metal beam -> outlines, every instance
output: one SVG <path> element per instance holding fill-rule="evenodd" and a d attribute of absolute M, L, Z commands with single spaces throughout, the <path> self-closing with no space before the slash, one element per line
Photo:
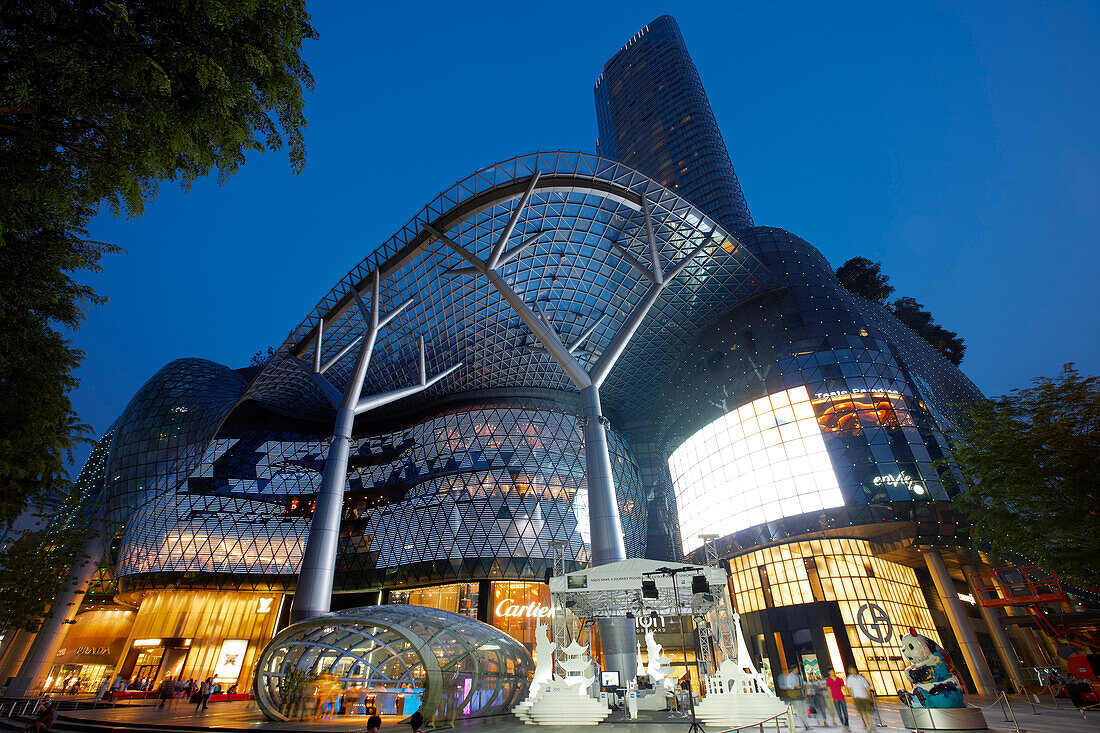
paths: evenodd
<path fill-rule="evenodd" d="M 314 373 L 321 373 L 321 357 L 323 341 L 324 322 L 323 318 L 318 318 L 316 330 L 316 346 L 313 361 L 313 369 Z"/>
<path fill-rule="evenodd" d="M 631 312 L 624 324 L 592 368 L 591 377 L 594 384 L 602 385 L 638 329 L 650 310 L 664 290 L 683 270 L 693 259 L 711 243 L 713 236 L 713 230 L 704 241 L 683 258 L 669 271 L 667 276 L 653 282 L 643 297 Z"/>
<path fill-rule="evenodd" d="M 492 250 L 487 263 L 489 268 L 496 268 L 500 263 L 501 256 L 512 233 L 539 180 L 540 175 L 537 170 L 531 177 L 526 189 L 515 208 L 505 228 Z"/>
<path fill-rule="evenodd" d="M 377 269 L 372 273 L 371 290 L 371 304 L 369 308 L 355 288 L 352 293 L 368 328 L 359 339 L 361 346 L 351 375 L 342 397 L 335 401 L 337 412 L 333 434 L 326 457 L 324 470 L 307 538 L 290 616 L 291 622 L 296 622 L 329 612 L 348 463 L 355 415 L 427 389 L 462 365 L 451 366 L 428 381 L 425 377 L 422 339 L 419 358 L 418 383 L 408 387 L 362 398 L 361 393 L 379 331 L 414 301 L 410 298 L 383 317 L 380 313 L 380 276 Z M 331 398 L 338 391 L 319 373 L 315 372 L 314 377 Z M 295 358 L 296 363 L 304 367 L 303 363 Z"/>

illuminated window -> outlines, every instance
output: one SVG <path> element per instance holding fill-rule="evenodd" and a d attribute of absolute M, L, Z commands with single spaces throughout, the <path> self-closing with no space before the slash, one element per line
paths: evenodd
<path fill-rule="evenodd" d="M 731 559 L 731 577 L 737 612 L 748 613 L 768 608 L 810 603 L 816 600 L 835 602 L 839 608 L 844 628 L 825 628 L 827 650 L 818 650 L 819 654 L 827 652 L 833 666 L 840 668 L 840 650 L 836 635 L 844 634 L 856 664 L 868 677 L 879 694 L 909 685 L 903 670 L 906 665 L 899 651 L 900 635 L 910 627 L 938 642 L 939 638 L 913 568 L 874 557 L 869 541 L 857 539 L 831 538 L 796 542 L 762 549 Z M 884 612 L 890 623 L 888 635 L 885 626 L 878 625 L 870 630 L 887 637 L 877 642 L 860 629 L 861 608 L 864 623 L 882 624 L 877 612 Z"/>
<path fill-rule="evenodd" d="M 893 428 L 914 426 L 915 422 L 902 397 L 897 394 L 881 392 L 855 392 L 857 393 L 834 394 L 816 398 L 812 401 L 822 432 L 850 431 L 855 434 L 861 434 L 865 428 L 882 427 Z"/>
<path fill-rule="evenodd" d="M 490 623 L 532 649 L 535 641 L 535 629 L 540 620 L 549 624 L 550 606 L 549 588 L 545 583 L 531 582 L 494 582 L 492 586 Z"/>
<path fill-rule="evenodd" d="M 845 505 L 806 387 L 801 386 L 772 394 L 742 406 L 704 427 L 681 445 L 668 460 L 675 489 L 684 551 L 688 552 L 701 546 L 700 534 L 730 535 L 736 531 L 782 518 Z"/>

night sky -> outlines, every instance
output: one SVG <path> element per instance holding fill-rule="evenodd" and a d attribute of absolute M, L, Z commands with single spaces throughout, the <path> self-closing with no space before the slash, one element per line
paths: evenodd
<path fill-rule="evenodd" d="M 835 4 L 705 3 L 362 3 L 312 2 L 313 20 L 321 36 L 304 50 L 317 82 L 306 106 L 308 159 L 304 174 L 295 177 L 283 152 L 255 155 L 225 186 L 204 179 L 185 192 L 168 183 L 139 219 L 96 218 L 90 236 L 122 246 L 127 254 L 107 257 L 103 274 L 82 276 L 111 301 L 93 309 L 73 340 L 87 355 L 73 400 L 80 417 L 101 435 L 144 381 L 171 359 L 194 355 L 238 368 L 255 352 L 278 344 L 340 277 L 442 190 L 472 171 L 535 150 L 596 150 L 592 86 L 606 60 L 647 22 L 666 12 L 675 16 L 702 77 L 756 223 L 786 228 L 817 246 L 835 267 L 856 254 L 880 260 L 900 295 L 914 296 L 968 343 L 962 369 L 988 394 L 1000 394 L 1073 360 L 1084 373 L 1100 374 L 1100 257 L 1100 3 Z"/>

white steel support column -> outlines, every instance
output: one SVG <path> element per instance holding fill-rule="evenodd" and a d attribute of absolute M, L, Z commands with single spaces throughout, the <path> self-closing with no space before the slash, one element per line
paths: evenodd
<path fill-rule="evenodd" d="M 555 360 L 581 393 L 583 430 L 585 443 L 586 473 L 590 511 L 590 530 L 593 566 L 627 559 L 614 484 L 606 432 L 607 424 L 600 404 L 599 389 L 661 293 L 695 257 L 710 245 L 713 233 L 665 272 L 661 262 L 648 200 L 642 195 L 640 205 L 644 218 L 650 264 L 648 268 L 618 244 L 613 244 L 614 249 L 651 283 L 592 368 L 587 370 L 573 353 L 594 330 L 590 327 L 570 345 L 565 344 L 551 323 L 524 301 L 497 271 L 539 240 L 541 232 L 508 249 L 509 240 L 523 210 L 537 186 L 540 174 L 536 172 L 531 178 L 497 241 L 484 259 L 430 225 L 424 229 L 463 258 L 470 266 L 450 270 L 445 274 L 453 276 L 484 275 L 541 343 L 541 349 Z M 606 669 L 619 671 L 621 680 L 633 679 L 636 672 L 636 632 L 633 620 L 628 618 L 599 619 L 601 637 Z"/>
<path fill-rule="evenodd" d="M 923 548 L 922 553 L 937 590 L 940 595 L 953 632 L 960 647 L 979 696 L 992 696 L 997 694 L 996 687 L 990 670 L 957 593 L 954 583 L 938 550 Z"/>
<path fill-rule="evenodd" d="M 534 173 L 502 232 L 484 260 L 432 226 L 425 225 L 425 230 L 461 256 L 471 266 L 447 271 L 446 275 L 483 275 L 539 340 L 541 347 L 561 368 L 581 393 L 581 420 L 584 432 L 584 454 L 592 546 L 592 565 L 596 566 L 627 559 L 607 439 L 607 420 L 599 403 L 599 389 L 662 292 L 712 241 L 713 232 L 665 273 L 660 258 L 660 246 L 654 234 L 648 199 L 642 195 L 640 205 L 645 222 L 650 265 L 644 265 L 617 243 L 612 245 L 615 250 L 651 284 L 589 371 L 573 354 L 595 329 L 591 327 L 567 346 L 550 323 L 526 303 L 497 271 L 538 241 L 542 231 L 509 249 L 508 240 L 539 181 L 539 173 Z M 602 619 L 598 621 L 606 668 L 617 670 L 621 679 L 633 679 L 637 670 L 634 619 Z"/>
<path fill-rule="evenodd" d="M 5 695 L 9 697 L 24 697 L 39 689 L 60 645 L 67 625 L 73 621 L 84 595 L 94 576 L 104 555 L 106 543 L 102 521 L 97 520 L 84 543 L 80 556 L 70 570 L 64 584 L 52 603 L 27 651 L 17 674 L 8 686 Z"/>
<path fill-rule="evenodd" d="M 581 409 L 585 450 L 586 476 L 589 494 L 589 512 L 592 535 L 591 539 L 592 565 L 597 566 L 626 559 L 626 554 L 619 509 L 615 493 L 607 436 L 608 419 L 603 417 L 598 386 L 591 385 L 581 390 Z"/>
<path fill-rule="evenodd" d="M 984 606 L 978 603 L 978 607 L 982 617 L 988 628 L 1000 659 L 1017 692 L 1023 691 L 1023 679 L 1020 666 L 1020 660 L 1008 639 L 997 609 Z M 974 571 L 972 567 L 964 567 L 963 570 L 975 600 L 979 599 L 980 595 L 971 578 Z"/>
<path fill-rule="evenodd" d="M 362 343 L 352 374 L 342 395 L 321 375 L 352 349 L 350 345 L 322 366 L 321 357 L 323 320 L 318 322 L 315 351 L 311 370 L 304 362 L 294 358 L 295 363 L 312 374 L 320 387 L 337 409 L 336 421 L 310 526 L 290 614 L 290 622 L 294 623 L 327 613 L 330 607 L 347 471 L 354 420 L 357 415 L 427 389 L 462 365 L 450 367 L 429 380 L 426 376 L 423 337 L 419 343 L 419 384 L 366 397 L 360 397 L 379 331 L 411 303 L 410 298 L 384 317 L 380 315 L 379 274 L 376 269 L 372 276 L 372 302 L 369 310 L 357 291 L 352 291 L 368 329 L 364 335 L 351 343 Z"/>

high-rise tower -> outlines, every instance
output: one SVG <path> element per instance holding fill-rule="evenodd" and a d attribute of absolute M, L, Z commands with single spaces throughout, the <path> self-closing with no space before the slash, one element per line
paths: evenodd
<path fill-rule="evenodd" d="M 754 225 L 713 112 L 698 73 L 675 20 L 666 14 L 649 23 L 607 62 L 594 87 L 599 132 L 598 149 L 601 156 L 617 160 L 640 171 L 677 192 L 733 232 Z"/>

